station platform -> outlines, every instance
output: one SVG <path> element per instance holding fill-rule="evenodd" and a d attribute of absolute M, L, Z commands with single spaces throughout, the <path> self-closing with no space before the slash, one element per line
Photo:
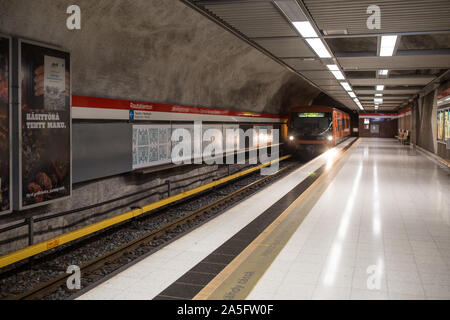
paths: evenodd
<path fill-rule="evenodd" d="M 80 293 L 78 300 L 112 299 L 264 299 L 450 299 L 450 182 L 448 169 L 392 139 L 375 139 L 363 138 L 356 141 L 350 139 L 311 161 L 210 221 L 128 268 L 114 275 L 90 291 Z"/>

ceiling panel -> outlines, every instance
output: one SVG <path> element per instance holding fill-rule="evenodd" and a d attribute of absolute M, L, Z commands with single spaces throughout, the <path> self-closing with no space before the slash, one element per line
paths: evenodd
<path fill-rule="evenodd" d="M 290 57 L 314 57 L 315 55 L 311 50 L 301 38 L 297 37 L 297 38 L 278 39 L 274 39 L 256 40 L 255 42 L 262 47 L 269 51 L 274 55 L 281 58 Z"/>
<path fill-rule="evenodd" d="M 303 0 L 319 29 L 324 30 L 345 30 L 350 34 L 380 33 L 418 31 L 426 31 L 447 30 L 450 19 L 449 0 L 379 0 L 374 2 L 373 0 L 353 0 L 349 1 L 329 0 Z M 367 26 L 367 20 L 369 16 L 366 12 L 368 7 L 375 4 L 381 8 L 381 29 L 370 30 Z"/>
<path fill-rule="evenodd" d="M 322 80 L 316 80 L 312 81 L 315 83 L 319 86 L 337 86 L 339 85 L 337 81 L 329 79 L 330 80 L 324 79 L 320 79 Z"/>
<path fill-rule="evenodd" d="M 340 63 L 344 70 L 379 69 L 418 69 L 441 68 L 445 69 L 450 68 L 450 55 L 426 55 L 422 56 L 403 56 L 381 57 L 341 57 L 337 58 L 338 62 Z"/>
<path fill-rule="evenodd" d="M 326 70 L 326 68 L 320 60 L 305 60 L 297 58 L 291 58 L 289 59 L 282 59 L 286 64 L 290 65 L 293 69 L 298 70 Z"/>
<path fill-rule="evenodd" d="M 333 75 L 328 71 L 302 71 L 302 74 L 306 77 L 314 81 L 316 80 L 323 79 L 328 79 L 332 80 L 335 79 Z"/>
<path fill-rule="evenodd" d="M 291 26 L 291 25 L 274 6 L 273 2 L 267 1 L 202 1 L 206 9 L 222 20 L 250 38 L 259 37 L 294 36 L 298 35 Z"/>
<path fill-rule="evenodd" d="M 424 76 L 426 77 L 402 77 L 382 79 L 378 78 L 366 79 L 361 78 L 349 79 L 347 80 L 354 86 L 365 86 L 386 85 L 390 86 L 401 85 L 415 86 L 420 85 L 426 85 L 436 78 L 432 77 Z"/>
<path fill-rule="evenodd" d="M 419 89 L 399 89 L 391 90 L 387 89 L 389 90 L 384 90 L 382 93 L 385 94 L 396 94 L 401 95 L 416 94 L 421 90 Z M 376 91 L 375 88 L 373 89 L 356 89 L 354 90 L 356 94 L 361 95 L 368 94 L 372 94 L 381 93 L 381 92 L 380 91 Z"/>

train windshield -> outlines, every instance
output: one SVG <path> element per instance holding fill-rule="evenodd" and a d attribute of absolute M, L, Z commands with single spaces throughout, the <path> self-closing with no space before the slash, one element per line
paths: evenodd
<path fill-rule="evenodd" d="M 332 113 L 293 113 L 291 119 L 291 129 L 295 129 L 299 134 L 306 136 L 310 136 L 323 134 L 327 132 L 332 126 Z"/>

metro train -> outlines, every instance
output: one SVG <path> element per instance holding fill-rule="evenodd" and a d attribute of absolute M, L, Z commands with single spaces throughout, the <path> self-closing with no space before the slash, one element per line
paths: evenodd
<path fill-rule="evenodd" d="M 317 106 L 313 105 L 308 107 L 297 107 L 290 110 L 288 125 L 288 148 L 297 155 L 301 155 L 312 156 L 317 154 L 337 145 L 350 135 L 350 116 L 346 113 L 333 107 L 323 106 Z"/>

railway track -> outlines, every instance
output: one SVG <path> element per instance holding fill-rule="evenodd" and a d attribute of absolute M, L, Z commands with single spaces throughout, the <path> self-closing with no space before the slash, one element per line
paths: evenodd
<path fill-rule="evenodd" d="M 174 239 L 179 237 L 191 231 L 205 222 L 221 213 L 244 198 L 252 194 L 265 185 L 277 179 L 284 174 L 288 172 L 298 165 L 297 163 L 290 163 L 272 175 L 263 177 L 228 194 L 223 195 L 218 199 L 186 214 L 138 238 L 104 254 L 97 258 L 87 261 L 80 266 L 82 280 L 86 285 L 83 287 L 90 287 L 95 285 L 95 283 L 118 269 L 130 264 L 137 259 L 145 255 L 149 255 L 160 249 Z M 66 283 L 71 274 L 64 273 L 36 286 L 30 290 L 18 295 L 8 295 L 5 299 L 12 300 L 66 299 L 77 292 L 68 289 Z"/>

